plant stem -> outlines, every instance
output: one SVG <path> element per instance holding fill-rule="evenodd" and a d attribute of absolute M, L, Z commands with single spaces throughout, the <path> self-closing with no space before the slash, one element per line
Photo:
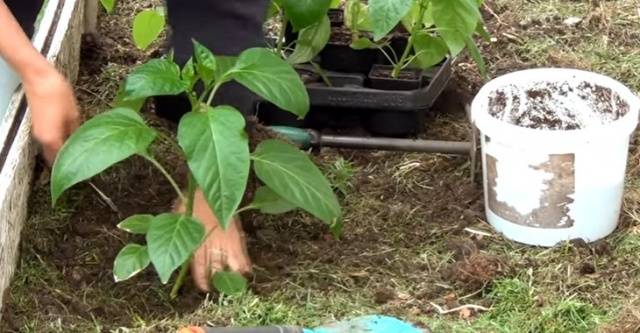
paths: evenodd
<path fill-rule="evenodd" d="M 421 0 L 418 16 L 413 25 L 410 32 L 410 36 L 408 40 L 407 45 L 399 61 L 395 65 L 392 74 L 393 79 L 397 79 L 399 75 L 401 70 L 404 68 L 413 46 L 414 37 L 420 29 L 422 25 L 422 19 L 426 12 L 426 4 Z"/>
<path fill-rule="evenodd" d="M 224 74 L 223 77 L 217 82 L 216 83 L 211 91 L 211 92 L 207 101 L 207 105 L 211 105 L 215 96 L 215 95 L 220 87 L 225 81 L 224 78 L 225 80 Z"/>
<path fill-rule="evenodd" d="M 353 12 L 352 15 L 352 19 L 350 23 L 351 24 L 352 36 L 352 42 L 355 42 L 359 37 L 359 32 L 357 28 L 357 23 L 359 19 L 358 16 L 359 16 L 360 8 L 357 2 L 353 1 L 349 1 L 347 5 L 349 10 Z"/>
<path fill-rule="evenodd" d="M 191 256 L 186 262 L 182 264 L 181 269 L 177 278 L 171 290 L 170 295 L 170 299 L 175 299 L 178 295 L 178 293 L 185 281 L 187 276 L 192 258 Z"/>
<path fill-rule="evenodd" d="M 389 56 L 389 54 L 384 50 L 384 46 L 379 46 L 378 49 L 386 58 L 391 64 L 394 64 L 398 62 L 397 55 L 396 57 L 395 53 L 391 47 L 388 49 L 392 51 L 394 56 L 393 58 Z"/>
<path fill-rule="evenodd" d="M 193 257 L 193 254 L 189 259 L 182 264 L 181 269 L 177 278 L 174 284 L 170 293 L 170 298 L 175 299 L 179 291 L 184 283 L 189 270 L 189 267 Z M 186 202 L 186 206 L 185 215 L 188 217 L 192 217 L 193 213 L 194 199 L 196 188 L 196 183 L 194 177 L 190 172 L 189 177 L 187 195 Z"/>
<path fill-rule="evenodd" d="M 246 211 L 252 210 L 257 208 L 252 205 L 248 205 L 248 206 L 243 207 L 235 211 L 234 215 L 236 215 L 236 216 Z"/>
<path fill-rule="evenodd" d="M 183 202 L 186 202 L 186 199 L 176 182 L 161 164 L 149 153 L 145 153 L 140 155 L 142 156 L 150 162 L 162 173 L 172 186 L 180 198 Z"/>
<path fill-rule="evenodd" d="M 286 30 L 288 23 L 288 19 L 285 14 L 282 10 L 280 14 L 282 17 L 281 24 L 281 28 L 278 35 L 276 50 L 277 54 L 281 57 L 285 57 L 282 55 L 284 43 Z"/>
<path fill-rule="evenodd" d="M 310 63 L 313 67 L 317 75 L 318 74 L 319 75 L 325 84 L 329 87 L 333 86 L 332 85 L 331 81 L 329 79 L 323 69 L 316 63 L 312 61 L 310 61 Z"/>
<path fill-rule="evenodd" d="M 186 211 L 185 215 L 188 217 L 191 217 L 193 213 L 194 199 L 196 187 L 196 182 L 193 176 L 194 175 L 190 173 L 189 175 L 188 186 L 187 196 Z"/>

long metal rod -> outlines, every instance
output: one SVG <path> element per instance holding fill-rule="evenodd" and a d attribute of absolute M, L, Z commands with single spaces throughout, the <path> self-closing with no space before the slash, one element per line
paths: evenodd
<path fill-rule="evenodd" d="M 379 138 L 357 137 L 328 135 L 323 134 L 315 138 L 320 147 L 326 147 L 360 149 L 399 151 L 412 152 L 435 153 L 462 155 L 469 155 L 472 150 L 472 143 L 468 142 L 445 141 L 423 140 L 400 139 L 392 138 Z"/>

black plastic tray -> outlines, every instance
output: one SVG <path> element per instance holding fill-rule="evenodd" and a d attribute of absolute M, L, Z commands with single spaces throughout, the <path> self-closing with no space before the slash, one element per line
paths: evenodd
<path fill-rule="evenodd" d="M 372 89 L 365 87 L 366 77 L 357 74 L 327 73 L 328 79 L 335 85 L 330 87 L 322 83 L 313 83 L 306 85 L 310 96 L 312 106 L 371 109 L 372 110 L 405 111 L 414 111 L 418 109 L 431 107 L 443 90 L 451 77 L 451 61 L 448 59 L 441 64 L 429 70 L 425 71 L 423 75 L 427 77 L 429 84 L 419 90 L 405 91 L 393 91 Z"/>
<path fill-rule="evenodd" d="M 258 116 L 266 125 L 277 125 L 303 127 L 319 129 L 338 129 L 356 127 L 365 129 L 372 134 L 398 137 L 418 134 L 424 132 L 424 119 L 425 115 L 445 88 L 452 74 L 451 60 L 448 59 L 441 64 L 423 73 L 428 83 L 425 87 L 416 90 L 406 91 L 392 91 L 367 88 L 367 80 L 364 75 L 348 73 L 329 72 L 325 73 L 334 86 L 327 86 L 323 83 L 311 83 L 306 86 L 310 97 L 311 109 L 304 121 L 298 120 L 292 115 L 268 103 L 262 102 L 258 109 Z"/>

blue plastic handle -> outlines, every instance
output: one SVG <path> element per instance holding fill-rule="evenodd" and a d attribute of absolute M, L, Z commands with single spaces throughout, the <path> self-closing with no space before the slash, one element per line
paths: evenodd
<path fill-rule="evenodd" d="M 427 333 L 428 331 L 420 329 L 411 324 L 392 317 L 375 315 L 356 318 L 352 320 L 344 321 L 334 324 L 314 329 L 308 329 L 304 330 L 304 333 Z"/>

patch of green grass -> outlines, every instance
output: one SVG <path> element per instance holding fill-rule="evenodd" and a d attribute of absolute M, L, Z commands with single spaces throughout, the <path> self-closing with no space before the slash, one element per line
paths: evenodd
<path fill-rule="evenodd" d="M 461 321 L 453 321 L 447 318 L 441 318 L 432 324 L 432 329 L 437 332 L 457 332 L 461 333 L 474 332 L 486 332 L 515 333 L 519 332 L 542 333 L 581 333 L 594 331 L 600 325 L 610 320 L 603 310 L 598 309 L 592 305 L 578 300 L 574 296 L 558 300 L 549 300 L 545 301 L 536 296 L 537 290 L 528 283 L 519 278 L 499 280 L 488 296 L 494 302 L 490 310 L 471 322 Z"/>
<path fill-rule="evenodd" d="M 267 297 L 263 297 L 250 293 L 239 296 L 221 298 L 217 301 L 207 300 L 194 312 L 182 317 L 166 318 L 148 322 L 138 318 L 131 327 L 123 327 L 113 330 L 114 333 L 121 333 L 172 332 L 178 328 L 191 325 L 244 327 L 279 325 L 296 325 L 310 328 L 320 326 L 335 321 L 339 318 L 350 318 L 375 313 L 375 307 L 369 304 L 367 300 L 358 294 L 350 295 L 339 293 L 324 294 L 318 293 L 298 294 L 301 299 L 291 299 L 291 292 L 280 292 Z"/>
<path fill-rule="evenodd" d="M 325 173 L 335 191 L 338 191 L 341 195 L 346 196 L 349 192 L 349 190 L 353 187 L 352 182 L 354 176 L 357 171 L 357 169 L 352 162 L 349 161 L 340 156 L 332 163 L 327 167 Z"/>
<path fill-rule="evenodd" d="M 604 312 L 587 303 L 582 302 L 570 297 L 543 309 L 540 315 L 536 316 L 528 331 L 528 332 L 553 333 L 584 332 L 592 331 L 600 325 L 606 322 L 607 318 Z"/>

